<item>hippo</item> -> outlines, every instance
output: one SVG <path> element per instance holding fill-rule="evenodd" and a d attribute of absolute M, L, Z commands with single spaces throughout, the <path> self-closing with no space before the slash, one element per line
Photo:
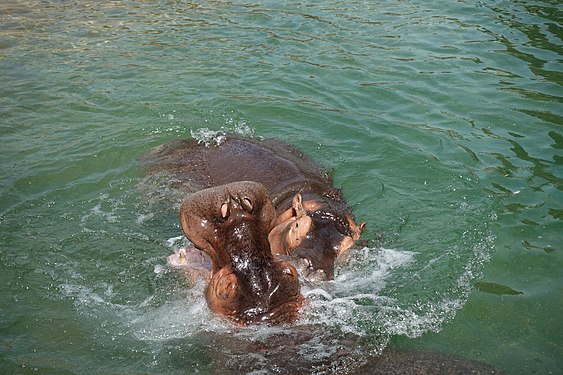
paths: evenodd
<path fill-rule="evenodd" d="M 207 304 L 212 312 L 227 317 L 234 323 L 242 326 L 256 323 L 287 324 L 296 320 L 304 299 L 301 295 L 297 271 L 293 266 L 282 260 L 274 258 L 268 239 L 268 234 L 275 224 L 276 216 L 273 204 L 265 187 L 259 183 L 250 181 L 242 181 L 202 190 L 191 195 L 182 205 L 180 211 L 180 224 L 186 236 L 196 248 L 206 253 L 211 260 L 212 267 L 205 293 Z M 185 250 L 179 256 L 185 263 L 190 253 Z M 205 265 L 205 260 L 201 258 L 196 260 Z"/>
<path fill-rule="evenodd" d="M 268 235 L 271 250 L 274 255 L 295 263 L 303 276 L 318 280 L 333 280 L 335 259 L 358 240 L 366 223 L 357 224 L 340 190 L 333 187 L 331 177 L 300 151 L 281 140 L 248 138 L 236 135 L 227 135 L 220 143 L 207 145 L 193 139 L 177 140 L 157 148 L 144 160 L 153 172 L 166 171 L 172 174 L 173 187 L 187 193 L 240 181 L 253 181 L 262 184 L 268 191 L 276 212 L 276 220 Z"/>
<path fill-rule="evenodd" d="M 193 140 L 180 140 L 158 147 L 144 160 L 154 174 L 166 170 L 171 187 L 192 195 L 180 207 L 180 222 L 185 235 L 194 245 L 180 249 L 169 257 L 169 264 L 204 276 L 208 283 L 205 294 L 210 310 L 227 317 L 236 324 L 242 326 L 256 323 L 289 324 L 299 318 L 299 310 L 306 303 L 301 293 L 296 268 L 287 262 L 288 258 L 300 258 L 306 263 L 309 274 L 321 275 L 328 279 L 334 277 L 334 261 L 359 239 L 366 223 L 357 224 L 340 191 L 333 187 L 330 177 L 300 152 L 284 142 L 230 136 L 219 144 L 208 146 Z M 348 373 L 365 374 L 454 374 L 458 373 L 499 374 L 498 370 L 484 364 L 445 354 L 385 349 L 380 356 L 369 345 L 363 351 L 363 338 L 350 333 L 340 337 L 323 325 L 319 327 L 302 325 L 289 327 L 265 338 L 254 339 L 205 331 L 196 342 L 203 347 L 211 349 L 211 354 L 221 373 L 263 372 L 265 364 L 280 373 L 298 373 L 314 368 L 322 372 L 335 372 L 338 367 Z M 305 355 L 311 346 L 338 348 L 324 355 Z"/>

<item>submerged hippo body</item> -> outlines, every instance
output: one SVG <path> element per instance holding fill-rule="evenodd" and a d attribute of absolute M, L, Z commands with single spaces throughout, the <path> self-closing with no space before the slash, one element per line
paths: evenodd
<path fill-rule="evenodd" d="M 334 262 L 337 256 L 350 247 L 360 236 L 365 224 L 357 225 L 351 214 L 351 210 L 344 200 L 340 190 L 333 187 L 331 179 L 322 169 L 296 149 L 280 140 L 260 140 L 235 136 L 229 136 L 220 144 L 208 146 L 193 140 L 180 140 L 161 146 L 153 152 L 147 161 L 154 171 L 167 170 L 177 182 L 175 188 L 191 192 L 239 181 L 253 181 L 261 183 L 268 191 L 275 208 L 277 218 L 269 234 L 272 254 L 304 259 L 306 264 L 305 274 L 321 273 L 323 278 L 332 279 L 334 274 Z"/>
<path fill-rule="evenodd" d="M 264 322 L 273 324 L 293 322 L 296 318 L 303 301 L 300 291 L 297 273 L 294 267 L 283 261 L 274 258 L 268 240 L 268 234 L 275 222 L 275 211 L 267 191 L 261 184 L 254 182 L 237 182 L 199 191 L 188 198 L 181 207 L 180 222 L 186 236 L 197 248 L 203 251 L 212 259 L 212 272 L 205 294 L 208 305 L 213 312 L 228 317 L 234 322 L 241 325 Z"/>

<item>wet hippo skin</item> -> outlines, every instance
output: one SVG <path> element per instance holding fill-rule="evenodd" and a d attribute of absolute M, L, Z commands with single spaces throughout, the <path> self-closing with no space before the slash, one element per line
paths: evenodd
<path fill-rule="evenodd" d="M 199 190 L 239 181 L 253 181 L 261 183 L 268 191 L 276 211 L 277 218 L 269 234 L 269 241 L 273 255 L 288 256 L 304 260 L 300 264 L 305 275 L 313 275 L 322 279 L 332 279 L 334 275 L 334 265 L 335 259 L 358 240 L 366 223 L 358 225 L 351 214 L 351 210 L 345 201 L 340 190 L 333 187 L 329 175 L 295 148 L 279 140 L 261 140 L 231 135 L 219 144 L 207 146 L 192 139 L 175 141 L 157 148 L 144 161 L 154 171 L 165 170 L 172 174 L 171 178 L 176 181 L 175 188 L 191 193 Z"/>
<path fill-rule="evenodd" d="M 246 181 L 227 184 L 199 191 L 190 196 L 182 205 L 180 212 L 180 222 L 186 236 L 196 248 L 203 251 L 212 259 L 212 273 L 205 293 L 208 306 L 213 312 L 227 317 L 236 324 L 244 325 L 263 322 L 272 324 L 291 323 L 298 317 L 298 312 L 303 303 L 297 272 L 293 266 L 281 260 L 275 259 L 271 251 L 268 239 L 268 234 L 274 225 L 276 217 L 275 210 L 267 191 L 260 183 Z"/>

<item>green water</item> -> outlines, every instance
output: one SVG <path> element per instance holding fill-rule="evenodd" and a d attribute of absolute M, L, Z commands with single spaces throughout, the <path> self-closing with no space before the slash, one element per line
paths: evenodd
<path fill-rule="evenodd" d="M 136 1 L 3 1 L 0 5 L 0 360 L 0 373 L 98 374 L 117 373 L 209 373 L 229 366 L 216 358 L 232 349 L 200 340 L 206 334 L 232 335 L 229 325 L 207 312 L 200 285 L 190 289 L 181 277 L 166 267 L 166 258 L 182 241 L 173 195 L 165 183 L 144 180 L 138 161 L 151 147 L 192 135 L 201 138 L 220 130 L 286 139 L 332 171 L 359 220 L 367 220 L 367 247 L 353 252 L 351 263 L 340 270 L 335 282 L 320 289 L 303 287 L 311 302 L 298 326 L 327 327 L 364 338 L 354 357 L 366 361 L 385 347 L 441 351 L 485 362 L 511 374 L 560 374 L 563 370 L 563 287 L 562 266 L 563 202 L 562 9 L 557 1 L 331 1 L 311 1 Z M 329 356 L 330 348 L 305 343 L 300 350 L 312 356 Z M 239 332 L 246 338 L 271 334 L 266 327 Z M 265 359 L 255 369 L 284 370 Z M 319 371 L 343 371 L 354 365 L 335 364 Z M 230 361 L 250 361 L 244 354 Z"/>

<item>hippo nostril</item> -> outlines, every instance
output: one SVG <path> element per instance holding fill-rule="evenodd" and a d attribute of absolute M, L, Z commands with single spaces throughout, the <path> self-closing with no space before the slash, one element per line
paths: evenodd
<path fill-rule="evenodd" d="M 247 212 L 251 212 L 253 208 L 252 202 L 248 197 L 244 197 L 241 201 L 242 206 Z"/>

